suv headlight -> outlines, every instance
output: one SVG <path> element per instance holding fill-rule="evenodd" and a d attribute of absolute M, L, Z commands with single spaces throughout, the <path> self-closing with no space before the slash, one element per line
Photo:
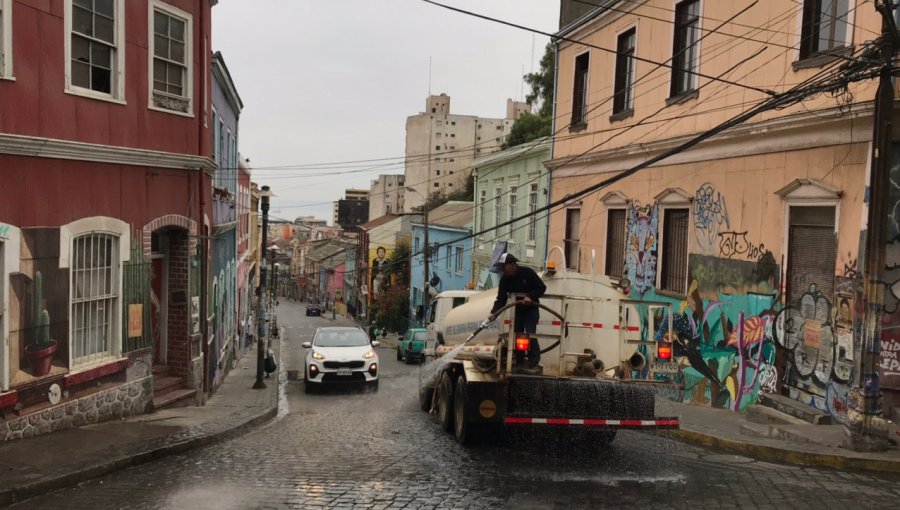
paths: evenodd
<path fill-rule="evenodd" d="M 322 354 L 318 352 L 314 351 L 312 354 L 312 358 L 318 360 L 324 360 L 325 358 L 326 357 Z"/>
<path fill-rule="evenodd" d="M 365 359 L 372 359 L 374 358 L 376 354 L 374 351 L 375 350 L 371 350 L 367 352 L 363 355 L 364 360 Z"/>

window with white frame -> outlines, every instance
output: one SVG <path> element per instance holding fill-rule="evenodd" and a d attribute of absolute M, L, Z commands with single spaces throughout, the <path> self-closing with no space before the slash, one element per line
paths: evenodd
<path fill-rule="evenodd" d="M 479 222 L 478 229 L 485 229 L 486 213 L 487 188 L 480 188 L 479 199 L 480 204 L 479 211 Z"/>
<path fill-rule="evenodd" d="M 516 182 L 512 183 L 509 190 L 508 205 L 509 221 L 513 220 L 516 216 L 517 196 L 517 191 L 518 187 Z M 511 238 L 515 231 L 515 224 L 510 222 L 509 229 L 509 234 Z"/>
<path fill-rule="evenodd" d="M 71 92 L 97 98 L 124 101 L 124 0 L 66 0 L 65 16 L 68 32 L 66 41 L 67 63 L 67 89 Z"/>
<path fill-rule="evenodd" d="M 501 204 L 502 189 L 499 183 L 495 186 L 494 201 L 494 227 L 498 226 L 501 222 L 502 211 Z"/>
<path fill-rule="evenodd" d="M 451 248 L 450 246 L 446 246 L 445 253 L 446 261 L 445 259 L 446 268 L 449 272 L 452 266 L 452 257 Z"/>
<path fill-rule="evenodd" d="M 455 248 L 456 254 L 456 260 L 455 269 L 457 274 L 461 274 L 463 270 L 463 258 L 464 256 L 463 251 L 463 247 L 458 246 Z"/>
<path fill-rule="evenodd" d="M 191 33 L 192 19 L 191 15 L 174 7 L 159 1 L 152 1 L 151 6 L 150 49 L 152 57 L 151 70 L 151 88 L 150 107 L 190 115 L 192 110 L 191 104 L 192 96 Z"/>
<path fill-rule="evenodd" d="M 13 75 L 12 62 L 13 64 L 12 41 L 12 7 L 11 0 L 0 0 L 0 78 L 11 78 Z"/>
<path fill-rule="evenodd" d="M 538 183 L 531 183 L 528 201 L 529 220 L 527 239 L 530 243 L 536 241 L 536 233 L 537 225 L 536 214 L 538 199 Z"/>
<path fill-rule="evenodd" d="M 109 357 L 115 353 L 119 329 L 117 322 L 119 306 L 120 277 L 119 264 L 119 237 L 113 234 L 103 233 L 90 233 L 73 237 L 70 255 L 71 289 L 71 310 L 70 314 L 71 342 L 73 368 L 90 365 Z"/>

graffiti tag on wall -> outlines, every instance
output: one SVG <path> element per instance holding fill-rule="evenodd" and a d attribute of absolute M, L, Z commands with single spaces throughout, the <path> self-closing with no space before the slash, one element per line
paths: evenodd
<path fill-rule="evenodd" d="M 740 232 L 729 231 L 718 234 L 719 240 L 719 252 L 722 257 L 729 258 L 736 256 L 741 256 L 753 260 L 757 260 L 767 253 L 764 243 L 755 244 L 747 239 L 748 231 Z"/>
<path fill-rule="evenodd" d="M 694 203 L 694 221 L 697 243 L 703 253 L 713 253 L 719 233 L 723 226 L 727 229 L 730 225 L 724 196 L 710 183 L 704 183 L 696 192 Z"/>
<path fill-rule="evenodd" d="M 626 272 L 632 288 L 642 294 L 655 286 L 656 275 L 657 249 L 658 208 L 655 204 L 643 206 L 635 204 L 628 209 L 628 229 L 625 258 Z"/>

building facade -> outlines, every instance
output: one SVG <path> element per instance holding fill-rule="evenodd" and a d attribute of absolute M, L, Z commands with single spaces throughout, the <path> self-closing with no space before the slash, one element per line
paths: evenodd
<path fill-rule="evenodd" d="M 406 153 L 404 186 L 414 189 L 415 193 L 407 192 L 404 198 L 404 209 L 409 211 L 424 204 L 425 198 L 437 193 L 449 194 L 464 185 L 471 171 L 470 166 L 474 158 L 492 153 L 500 150 L 517 116 L 531 108 L 525 104 L 507 100 L 507 118 L 484 118 L 476 116 L 451 114 L 449 95 L 441 94 L 427 98 L 425 112 L 408 117 L 406 125 Z"/>
<path fill-rule="evenodd" d="M 209 356 L 207 360 L 207 376 L 210 382 L 209 389 L 213 390 L 221 384 L 240 349 L 238 337 L 238 261 L 237 254 L 239 230 L 240 175 L 238 146 L 239 132 L 239 119 L 243 104 L 220 51 L 213 54 L 212 71 L 212 125 L 213 155 L 217 165 L 212 196 L 213 209 L 212 276 L 209 283 L 210 300 L 209 305 L 210 335 L 207 339 Z"/>
<path fill-rule="evenodd" d="M 471 233 L 473 203 L 452 201 L 430 211 L 428 222 L 428 243 L 432 247 L 429 251 L 428 284 L 426 288 L 424 265 L 425 227 L 423 221 L 416 217 L 412 223 L 412 258 L 410 272 L 410 314 L 413 323 L 421 325 L 428 312 L 424 305 L 426 291 L 432 295 L 449 290 L 465 290 L 471 288 L 473 240 L 467 236 Z"/>
<path fill-rule="evenodd" d="M 369 190 L 361 189 L 345 189 L 344 201 L 367 201 L 369 196 Z M 340 200 L 333 202 L 333 226 L 337 226 L 340 225 Z M 368 210 L 368 203 L 365 204 Z"/>
<path fill-rule="evenodd" d="M 762 111 L 756 117 L 642 170 L 567 203 L 551 215 L 549 244 L 565 246 L 567 267 L 589 273 L 591 267 L 614 278 L 628 278 L 632 299 L 672 303 L 679 374 L 641 374 L 646 377 L 673 378 L 685 386 L 680 399 L 740 411 L 766 394 L 782 395 L 830 414 L 839 422 L 852 425 L 878 411 L 864 395 L 880 384 L 886 414 L 896 402 L 900 374 L 883 349 L 898 344 L 890 328 L 883 328 L 881 353 L 863 352 L 862 327 L 861 233 L 867 230 L 874 80 L 850 83 L 842 93 L 809 96 L 800 104 Z M 870 5 L 854 2 L 833 4 L 838 13 L 821 11 L 825 3 L 807 2 L 798 7 L 769 0 L 744 13 L 732 2 L 648 2 L 614 2 L 616 10 L 599 9 L 562 29 L 561 34 L 585 43 L 558 43 L 557 126 L 552 161 L 552 200 L 563 200 L 671 149 L 767 100 L 766 90 L 785 92 L 821 72 L 824 80 L 841 80 L 841 64 L 868 47 L 866 41 L 881 30 L 881 18 Z M 750 42 L 713 30 L 716 23 L 734 17 L 741 25 L 767 27 L 766 43 Z M 895 296 L 888 295 L 881 321 L 886 327 L 898 322 Z M 862 362 L 867 356 L 882 356 L 879 373 L 870 372 Z M 657 18 L 660 8 L 676 10 L 675 23 Z M 896 223 L 889 222 L 888 243 L 897 240 Z M 601 52 L 586 44 L 618 49 L 616 56 Z M 739 80 L 716 80 L 727 69 Z M 891 283 L 891 266 L 877 269 Z M 819 26 L 829 28 L 829 37 L 819 37 Z M 674 58 L 671 68 L 653 65 Z M 595 134 L 613 132 L 600 143 Z M 756 54 L 768 43 L 767 55 Z"/>
<path fill-rule="evenodd" d="M 550 178 L 543 165 L 550 157 L 550 139 L 545 139 L 528 143 L 476 159 L 472 164 L 475 181 L 475 198 L 473 223 L 475 232 L 486 230 L 509 220 L 535 211 L 548 203 Z M 529 219 L 488 233 L 476 238 L 473 253 L 473 279 L 477 289 L 495 288 L 499 282 L 499 273 L 492 271 L 495 253 L 510 252 L 524 265 L 539 271 L 544 265 L 547 247 L 547 214 L 537 214 Z"/>
<path fill-rule="evenodd" d="M 12 439 L 139 413 L 167 404 L 168 398 L 154 399 L 154 380 L 175 377 L 180 397 L 193 398 L 202 393 L 204 352 L 199 307 L 205 297 L 200 286 L 208 266 L 202 240 L 211 211 L 209 196 L 213 171 L 210 122 L 210 1 L 162 1 L 151 0 L 98 2 L 90 6 L 69 0 L 49 3 L 8 0 L 2 4 L 3 57 L 0 66 L 0 176 L 7 185 L 0 190 L 0 409 L 0 439 Z M 77 414 L 61 413 L 56 409 L 76 403 Z"/>
<path fill-rule="evenodd" d="M 405 175 L 380 175 L 377 179 L 372 181 L 369 193 L 369 219 L 376 219 L 389 214 L 397 214 L 405 212 L 405 203 L 404 199 L 405 193 Z"/>

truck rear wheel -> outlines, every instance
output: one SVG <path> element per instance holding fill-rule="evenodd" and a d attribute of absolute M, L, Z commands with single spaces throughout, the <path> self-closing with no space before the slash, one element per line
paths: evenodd
<path fill-rule="evenodd" d="M 431 411 L 434 389 L 426 386 L 419 387 L 419 398 L 420 408 L 425 412 L 429 412 Z"/>
<path fill-rule="evenodd" d="M 477 441 L 478 433 L 477 426 L 471 422 L 466 414 L 467 400 L 467 385 L 464 376 L 460 376 L 456 385 L 454 404 L 454 428 L 455 436 L 458 442 L 463 445 L 471 445 Z"/>
<path fill-rule="evenodd" d="M 446 432 L 452 432 L 454 429 L 452 401 L 453 401 L 453 386 L 448 373 L 443 372 L 436 388 L 437 396 L 437 412 L 439 421 L 442 429 Z"/>

